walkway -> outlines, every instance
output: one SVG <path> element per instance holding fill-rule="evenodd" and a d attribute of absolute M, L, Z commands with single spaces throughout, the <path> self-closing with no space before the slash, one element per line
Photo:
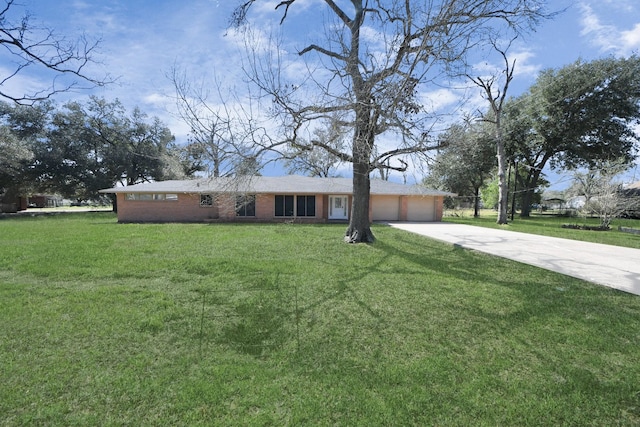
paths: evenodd
<path fill-rule="evenodd" d="M 640 249 L 636 249 L 564 239 L 482 227 L 449 223 L 415 223 L 399 222 L 388 224 L 393 227 L 415 233 L 463 247 L 514 260 L 634 294 L 640 295 Z"/>

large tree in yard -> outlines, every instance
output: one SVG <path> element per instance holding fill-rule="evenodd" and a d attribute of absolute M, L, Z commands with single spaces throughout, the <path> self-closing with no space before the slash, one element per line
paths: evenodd
<path fill-rule="evenodd" d="M 527 93 L 506 103 L 504 120 L 506 145 L 511 157 L 527 168 L 526 176 L 522 176 L 524 193 L 521 216 L 528 217 L 531 209 L 531 200 L 545 167 L 569 169 L 584 167 L 592 169 L 602 162 L 621 159 L 628 164 L 635 158 L 638 141 L 638 125 L 640 121 L 640 58 L 634 56 L 629 58 L 608 58 L 587 62 L 578 61 L 560 69 L 543 71 Z"/>
<path fill-rule="evenodd" d="M 120 102 L 91 97 L 88 103 L 69 102 L 54 113 L 44 136 L 32 144 L 33 162 L 29 168 L 32 183 L 41 191 L 58 193 L 66 197 L 84 200 L 96 200 L 100 198 L 98 190 L 120 184 L 130 185 L 151 180 L 183 178 L 186 170 L 173 143 L 174 139 L 169 129 L 156 118 L 149 118 L 137 108 L 129 115 Z"/>
<path fill-rule="evenodd" d="M 429 168 L 429 174 L 424 182 L 427 186 L 453 192 L 461 196 L 472 196 L 474 203 L 474 218 L 479 215 L 480 190 L 496 166 L 496 148 L 492 130 L 486 129 L 487 123 L 477 123 L 470 125 L 452 125 L 440 138 L 442 147 Z"/>
<path fill-rule="evenodd" d="M 481 88 L 490 107 L 489 114 L 485 114 L 482 120 L 493 125 L 494 135 L 496 150 L 498 182 L 498 211 L 497 224 L 507 224 L 507 219 L 508 199 L 507 160 L 502 122 L 505 102 L 510 84 L 513 79 L 515 62 L 508 59 L 505 49 L 499 47 L 496 42 L 492 40 L 491 43 L 493 47 L 501 56 L 504 62 L 504 68 L 501 74 L 504 74 L 504 79 L 500 83 L 498 76 L 482 77 L 474 77 L 468 76 L 474 84 Z"/>
<path fill-rule="evenodd" d="M 353 166 L 353 203 L 345 240 L 353 243 L 374 241 L 369 219 L 370 173 L 383 169 L 402 171 L 407 169 L 406 157 L 438 146 L 430 132 L 433 122 L 433 111 L 426 111 L 420 101 L 420 93 L 427 90 L 427 84 L 443 77 L 445 72 L 462 65 L 468 52 L 489 40 L 530 29 L 543 15 L 542 1 L 520 0 L 448 0 L 421 1 L 399 0 L 326 0 L 312 3 L 295 0 L 282 0 L 276 6 L 282 24 L 300 25 L 307 40 L 296 52 L 305 59 L 305 65 L 295 70 L 305 70 L 286 80 L 284 51 L 277 51 L 275 60 L 266 63 L 256 50 L 250 56 L 253 60 L 247 68 L 248 76 L 273 100 L 274 112 L 279 113 L 287 133 L 282 142 L 299 143 L 299 135 L 304 132 L 311 134 L 315 122 L 338 114 L 353 131 L 349 150 L 337 150 L 319 140 L 305 139 L 314 146 L 325 149 Z M 243 0 L 235 11 L 233 19 L 238 26 L 248 22 L 248 12 L 261 0 Z M 318 28 L 309 28 L 316 23 L 325 24 L 324 36 Z"/>
<path fill-rule="evenodd" d="M 46 133 L 46 127 L 49 122 L 52 109 L 51 103 L 46 102 L 31 106 L 27 106 L 4 102 L 0 101 L 0 202 L 12 203 L 20 196 L 33 190 L 34 183 L 29 174 L 34 155 L 34 144 L 43 139 Z"/>

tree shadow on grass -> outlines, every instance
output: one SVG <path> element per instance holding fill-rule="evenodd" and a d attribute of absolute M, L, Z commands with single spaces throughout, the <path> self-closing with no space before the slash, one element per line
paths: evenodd
<path fill-rule="evenodd" d="M 202 299 L 201 340 L 206 337 L 208 341 L 230 348 L 237 352 L 260 358 L 266 357 L 286 344 L 291 342 L 295 335 L 295 312 L 294 289 L 283 283 L 284 278 L 279 275 L 272 277 L 265 275 L 256 275 L 237 287 L 231 286 L 225 289 L 210 290 L 198 289 Z"/>
<path fill-rule="evenodd" d="M 638 334 L 633 329 L 614 326 L 612 322 L 630 326 L 637 323 L 640 305 L 636 297 L 530 266 L 430 240 L 392 232 L 380 232 L 367 259 L 353 265 L 325 288 L 309 293 L 300 310 L 302 330 L 301 349 L 290 366 L 320 388 L 339 396 L 346 412 L 351 397 L 360 393 L 362 399 L 373 396 L 386 405 L 393 405 L 395 394 L 414 387 L 394 409 L 394 415 L 407 416 L 408 407 L 427 401 L 436 393 L 468 411 L 492 411 L 474 398 L 478 393 L 499 396 L 517 411 L 529 411 L 527 398 L 540 399 L 531 413 L 544 415 L 551 424 L 569 416 L 576 424 L 590 417 L 580 412 L 549 411 L 543 401 L 550 396 L 566 407 L 579 407 L 590 401 L 597 402 L 596 408 L 615 408 L 610 411 L 637 411 L 636 369 L 630 369 Z M 608 363 L 609 358 L 620 362 L 618 367 Z M 425 378 L 429 385 L 421 384 L 415 377 Z M 435 414 L 443 409 L 436 405 Z"/>
<path fill-rule="evenodd" d="M 217 339 L 218 343 L 229 345 L 237 351 L 256 357 L 266 357 L 270 352 L 280 348 L 292 338 L 292 328 L 290 327 L 294 317 L 290 311 L 285 309 L 288 304 L 283 301 L 282 295 L 278 292 L 254 292 L 254 294 L 234 305 Z"/>

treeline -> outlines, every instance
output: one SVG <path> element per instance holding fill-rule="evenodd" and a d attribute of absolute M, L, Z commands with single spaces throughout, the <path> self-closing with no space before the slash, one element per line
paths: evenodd
<path fill-rule="evenodd" d="M 189 149 L 176 143 L 175 138 L 169 128 L 157 118 L 151 118 L 137 108 L 129 113 L 119 100 L 111 101 L 92 96 L 86 103 L 72 102 L 59 106 L 49 101 L 27 106 L 0 102 L 0 202 L 13 203 L 17 198 L 36 193 L 56 194 L 65 198 L 81 201 L 105 201 L 99 190 L 119 185 L 127 185 L 154 180 L 179 179 L 188 177 L 203 169 L 203 165 L 191 155 Z"/>
<path fill-rule="evenodd" d="M 510 197 L 518 203 L 512 207 L 521 210 L 521 216 L 529 216 L 532 205 L 538 201 L 540 192 L 548 183 L 543 172 L 547 168 L 558 171 L 600 170 L 609 169 L 608 165 L 631 165 L 636 158 L 640 133 L 640 58 L 633 56 L 627 58 L 606 58 L 587 62 L 579 61 L 559 69 L 548 69 L 541 72 L 534 85 L 521 95 L 507 100 L 501 119 L 506 154 L 511 167 L 511 180 Z M 441 149 L 430 166 L 430 172 L 425 181 L 427 185 L 454 192 L 477 202 L 482 198 L 486 207 L 493 207 L 497 200 L 495 137 L 492 128 L 487 126 L 488 120 L 457 123 L 440 136 Z"/>

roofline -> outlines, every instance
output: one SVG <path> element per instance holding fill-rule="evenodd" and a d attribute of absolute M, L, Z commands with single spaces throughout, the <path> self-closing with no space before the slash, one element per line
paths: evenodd
<path fill-rule="evenodd" d="M 249 182 L 254 178 L 267 180 L 270 184 L 265 186 L 257 185 L 257 189 L 251 184 L 246 191 L 241 179 L 240 185 L 225 185 L 226 179 L 222 179 L 220 185 L 214 183 L 219 179 L 210 180 L 206 179 L 192 180 L 174 180 L 150 182 L 99 190 L 103 194 L 124 194 L 128 193 L 141 194 L 245 194 L 279 194 L 296 195 L 300 194 L 331 195 L 353 195 L 353 185 L 350 178 L 336 177 L 321 178 L 317 177 L 298 177 L 307 180 L 317 180 L 313 185 L 300 182 L 299 187 L 291 186 L 289 180 L 284 181 L 281 189 L 275 180 L 286 178 L 294 178 L 294 175 L 274 177 L 249 177 Z M 404 196 L 455 196 L 456 194 L 444 191 L 426 188 L 419 184 L 410 185 L 373 179 L 371 184 L 376 183 L 371 189 L 370 194 L 375 195 Z M 320 182 L 330 183 L 326 185 L 316 185 Z"/>

